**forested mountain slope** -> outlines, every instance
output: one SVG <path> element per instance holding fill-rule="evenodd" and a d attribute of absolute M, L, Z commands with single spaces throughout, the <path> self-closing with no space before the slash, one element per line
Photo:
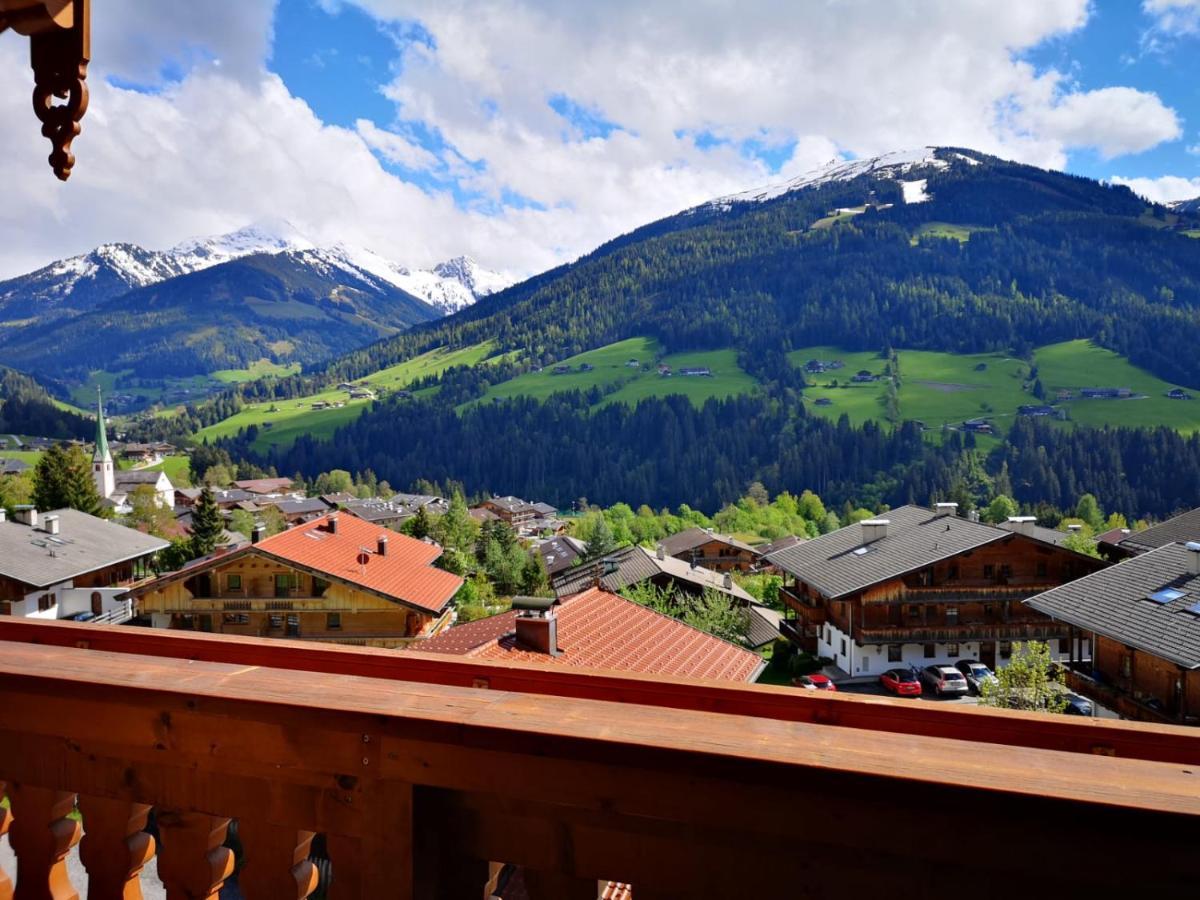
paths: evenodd
<path fill-rule="evenodd" d="M 669 352 L 734 346 L 760 371 L 781 368 L 785 351 L 813 344 L 837 344 L 858 350 L 896 346 L 957 351 L 1016 350 L 1059 340 L 1091 338 L 1167 380 L 1200 387 L 1200 359 L 1188 350 L 1200 339 L 1200 243 L 1184 234 L 1197 221 L 1161 207 L 1151 207 L 1126 188 L 1004 161 L 968 151 L 937 149 L 920 158 L 840 172 L 843 177 L 814 177 L 791 189 L 720 199 L 620 237 L 583 258 L 490 297 L 454 317 L 351 354 L 330 367 L 329 378 L 361 375 L 435 346 L 456 346 L 494 338 L 502 349 L 529 351 L 534 362 L 545 362 L 638 334 L 657 338 Z"/>

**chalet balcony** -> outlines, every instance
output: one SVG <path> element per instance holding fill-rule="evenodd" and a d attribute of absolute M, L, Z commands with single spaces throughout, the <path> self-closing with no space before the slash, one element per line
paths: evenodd
<path fill-rule="evenodd" d="M 187 633 L 15 620 L 0 622 L 0 779 L 9 803 L 0 816 L 19 867 L 0 880 L 0 898 L 78 897 L 65 861 L 77 843 L 92 899 L 137 897 L 140 874 L 153 859 L 170 900 L 212 897 L 233 876 L 247 900 L 308 897 L 319 883 L 328 898 L 482 899 L 507 866 L 519 865 L 531 900 L 592 900 L 609 880 L 630 884 L 635 899 L 875 895 L 942 897 L 948 884 L 967 885 L 973 897 L 1010 897 L 1016 883 L 1030 896 L 1183 896 L 1194 887 L 1194 849 L 1200 841 L 1200 731 L 1173 726 L 1087 720 L 661 677 L 650 677 Z M 971 848 L 957 841 L 918 841 L 894 848 L 862 823 L 897 821 L 955 822 L 967 811 L 972 823 Z M 1108 848 L 1119 834 L 1120 852 L 1088 854 L 1087 865 L 1063 865 L 1064 822 L 1073 847 Z M 798 811 L 818 809 L 821 823 L 798 842 Z M 1014 853 L 975 852 L 987 846 L 1010 846 Z M 238 855 L 226 845 L 235 821 Z"/>
<path fill-rule="evenodd" d="M 1064 624 L 1045 620 L 1034 622 L 1003 622 L 997 621 L 965 622 L 954 625 L 943 624 L 935 625 L 889 626 L 885 627 L 865 626 L 857 629 L 856 639 L 865 644 L 962 642 L 980 640 L 1016 641 L 1045 640 L 1067 636 L 1068 628 Z"/>
<path fill-rule="evenodd" d="M 1002 581 L 994 580 L 957 581 L 934 586 L 908 585 L 891 595 L 873 595 L 863 599 L 865 604 L 875 606 L 919 604 L 949 604 L 1019 602 L 1041 592 L 1055 587 L 1058 583 L 1041 580 L 1008 578 Z"/>

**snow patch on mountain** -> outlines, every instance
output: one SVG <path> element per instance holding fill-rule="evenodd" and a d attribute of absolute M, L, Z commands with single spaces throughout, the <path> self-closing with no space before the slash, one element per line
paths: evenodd
<path fill-rule="evenodd" d="M 102 245 L 89 253 L 55 262 L 35 272 L 0 283 L 0 308 L 8 301 L 20 301 L 24 306 L 55 307 L 67 302 L 77 290 L 89 296 L 88 306 L 122 293 L 252 255 L 289 253 L 326 274 L 338 270 L 370 283 L 389 285 L 402 290 L 448 314 L 467 307 L 480 298 L 512 285 L 512 279 L 482 267 L 468 257 L 457 257 L 435 266 L 432 270 L 409 269 L 367 249 L 341 244 L 322 248 L 286 220 L 263 220 L 224 235 L 187 240 L 165 251 L 148 250 L 132 244 L 116 243 Z M 83 294 L 75 295 L 76 306 Z"/>
<path fill-rule="evenodd" d="M 930 198 L 927 192 L 927 179 L 922 179 L 911 181 L 900 181 L 904 202 L 907 204 L 914 204 L 928 201 Z"/>
<path fill-rule="evenodd" d="M 848 161 L 836 159 L 817 169 L 785 182 L 719 198 L 705 205 L 728 209 L 735 203 L 768 201 L 797 190 L 813 187 L 829 183 L 849 181 L 865 175 L 871 175 L 895 179 L 914 170 L 929 168 L 946 170 L 951 164 L 935 154 L 938 148 L 930 146 L 911 150 L 897 151 L 866 159 Z"/>

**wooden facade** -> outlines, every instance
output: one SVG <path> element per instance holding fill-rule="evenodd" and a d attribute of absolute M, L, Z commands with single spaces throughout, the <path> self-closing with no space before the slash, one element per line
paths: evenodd
<path fill-rule="evenodd" d="M 991 667 L 1006 658 L 1013 642 L 1033 640 L 1052 641 L 1054 652 L 1068 655 L 1069 627 L 1022 605 L 1029 596 L 1102 569 L 1107 563 L 1015 533 L 1009 538 L 966 551 L 843 597 L 828 599 L 800 577 L 786 577 L 782 596 L 795 619 L 795 632 L 809 649 L 816 649 L 821 637 L 835 629 L 861 646 L 914 644 L 949 648 L 949 653 L 925 654 L 928 658 L 953 657 L 955 644 L 978 643 L 980 660 Z M 892 654 L 890 662 L 901 662 Z"/>
<path fill-rule="evenodd" d="M 524 867 L 531 900 L 596 899 L 599 882 L 627 882 L 638 900 L 759 896 L 833 897 L 864 892 L 939 898 L 955 883 L 983 899 L 1010 897 L 1015 883 L 1030 897 L 1184 895 L 1193 885 L 1200 812 L 1191 765 L 1200 753 L 1200 734 L 1192 729 L 976 709 L 652 676 L 632 676 L 326 646 L 55 623 L 0 622 L 0 677 L 6 688 L 0 739 L 0 789 L 11 802 L 0 814 L 19 862 L 17 896 L 74 897 L 64 857 L 86 829 L 82 852 L 92 897 L 135 897 L 141 870 L 156 855 L 168 897 L 214 897 L 237 866 L 240 891 L 249 900 L 310 896 L 321 870 L 333 876 L 321 889 L 331 898 L 482 899 L 501 859 Z M 797 850 L 797 809 L 819 809 L 829 821 L 952 820 L 970 810 L 973 846 L 1012 845 L 1009 853 L 975 853 L 958 841 L 917 841 L 897 852 L 868 828 L 815 828 Z M 1062 865 L 1063 822 L 1075 847 L 1107 847 L 1120 834 L 1122 853 L 1094 853 L 1083 866 Z M 239 858 L 225 845 L 232 818 L 238 820 Z M 162 846 L 143 831 L 153 809 Z"/>
<path fill-rule="evenodd" d="M 1200 724 L 1200 670 L 1188 669 L 1144 651 L 1100 635 L 1095 637 L 1096 651 L 1089 666 L 1076 665 L 1069 677 L 1072 687 L 1108 706 L 1124 717 L 1136 720 L 1156 722 L 1174 722 L 1193 725 Z"/>
<path fill-rule="evenodd" d="M 740 547 L 716 536 L 710 540 L 694 548 L 674 554 L 677 559 L 719 572 L 751 572 L 756 562 L 756 554 L 748 547 Z"/>
<path fill-rule="evenodd" d="M 449 623 L 448 613 L 436 615 L 344 582 L 323 578 L 319 574 L 252 551 L 205 567 L 189 577 L 168 580 L 155 589 L 137 594 L 138 614 L 156 626 L 195 631 L 263 637 L 286 637 L 390 648 L 401 647 L 438 632 Z"/>

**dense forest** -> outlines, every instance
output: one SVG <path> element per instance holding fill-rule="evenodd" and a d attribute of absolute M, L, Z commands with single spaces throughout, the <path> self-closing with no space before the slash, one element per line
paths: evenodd
<path fill-rule="evenodd" d="M 86 439 L 94 435 L 96 426 L 94 420 L 56 406 L 43 387 L 31 378 L 18 372 L 0 367 L 0 434 L 32 435 L 66 439 Z"/>
<path fill-rule="evenodd" d="M 635 407 L 615 404 L 592 411 L 587 396 L 568 392 L 544 402 L 520 399 L 482 404 L 457 414 L 453 407 L 430 401 L 384 402 L 324 442 L 305 436 L 292 446 L 263 456 L 252 451 L 253 429 L 219 446 L 233 458 L 311 478 L 331 468 L 370 473 L 397 486 L 411 486 L 417 481 L 463 485 L 470 494 L 513 493 L 568 507 L 582 498 L 603 505 L 626 502 L 660 508 L 684 503 L 701 510 L 715 510 L 741 496 L 749 483 L 760 482 L 771 492 L 812 490 L 832 504 L 871 508 L 954 499 L 965 509 L 985 504 L 996 494 L 1009 494 L 1028 508 L 1068 509 L 1085 493 L 1094 493 L 1107 508 L 1130 518 L 1163 517 L 1195 505 L 1200 493 L 1200 436 L 1184 437 L 1168 429 L 1066 429 L 1024 418 L 1015 425 L 1009 441 L 984 454 L 970 435 L 948 430 L 933 440 L 910 421 L 894 429 L 869 423 L 860 428 L 814 416 L 764 396 L 742 396 L 695 407 L 682 397 L 644 400 Z"/>

